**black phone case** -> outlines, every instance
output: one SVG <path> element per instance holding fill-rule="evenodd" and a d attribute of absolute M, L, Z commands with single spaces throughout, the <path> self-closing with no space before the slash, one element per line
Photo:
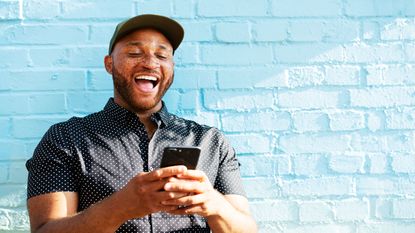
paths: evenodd
<path fill-rule="evenodd" d="M 197 163 L 199 159 L 201 149 L 197 147 L 165 147 L 164 151 L 160 166 L 161 168 L 171 166 L 179 165 L 183 165 L 187 167 L 189 169 L 196 169 Z"/>

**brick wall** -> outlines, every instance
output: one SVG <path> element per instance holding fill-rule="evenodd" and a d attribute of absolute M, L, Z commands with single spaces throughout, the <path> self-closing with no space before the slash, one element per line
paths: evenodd
<path fill-rule="evenodd" d="M 0 232 L 28 232 L 28 221 L 25 200 L 26 171 L 24 165 L 42 135 L 50 125 L 76 115 L 81 116 L 101 109 L 112 93 L 111 77 L 104 71 L 103 62 L 109 39 L 117 22 L 127 17 L 142 13 L 158 13 L 174 17 L 184 25 L 186 33 L 184 42 L 176 54 L 176 71 L 175 82 L 165 98 L 169 109 L 178 115 L 220 128 L 225 132 L 238 152 L 245 184 L 252 210 L 262 233 L 310 233 L 333 232 L 368 233 L 415 232 L 415 106 L 415 2 L 408 0 L 187 0 L 125 0 L 121 1 L 49 0 L 0 0 Z"/>

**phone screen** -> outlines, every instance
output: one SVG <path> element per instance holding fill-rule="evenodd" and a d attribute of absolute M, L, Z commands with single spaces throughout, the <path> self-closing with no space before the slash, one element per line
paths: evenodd
<path fill-rule="evenodd" d="M 179 165 L 184 165 L 189 169 L 196 169 L 197 163 L 200 155 L 200 151 L 201 151 L 199 147 L 183 147 L 175 146 L 173 147 L 167 147 L 164 149 L 163 156 L 162 158 L 160 168 L 165 167 Z"/>

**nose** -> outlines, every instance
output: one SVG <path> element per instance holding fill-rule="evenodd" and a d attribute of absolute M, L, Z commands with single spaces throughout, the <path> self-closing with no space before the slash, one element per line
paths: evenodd
<path fill-rule="evenodd" d="M 141 62 L 142 66 L 143 66 L 149 69 L 154 69 L 159 67 L 160 65 L 160 64 L 157 58 L 153 55 L 145 55 L 147 56 L 143 56 L 143 59 L 142 57 Z"/>

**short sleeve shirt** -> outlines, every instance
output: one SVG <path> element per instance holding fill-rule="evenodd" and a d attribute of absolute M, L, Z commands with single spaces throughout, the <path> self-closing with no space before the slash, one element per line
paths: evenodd
<path fill-rule="evenodd" d="M 39 195 L 54 192 L 77 192 L 79 197 L 78 211 L 84 210 L 93 204 L 104 199 L 125 186 L 131 178 L 142 172 L 150 171 L 159 168 L 163 149 L 168 146 L 197 146 L 201 148 L 201 153 L 198 164 L 197 169 L 205 172 L 215 189 L 224 194 L 232 194 L 245 195 L 240 178 L 239 165 L 233 149 L 220 131 L 215 128 L 198 124 L 192 121 L 181 118 L 169 113 L 164 104 L 161 110 L 150 117 L 159 126 L 150 141 L 143 125 L 135 114 L 119 106 L 111 98 L 102 111 L 87 116 L 82 118 L 74 117 L 65 122 L 53 125 L 46 133 L 36 148 L 33 157 L 27 161 L 26 166 L 29 172 L 28 185 L 28 198 Z M 116 232 L 211 232 L 206 219 L 197 215 L 172 215 L 162 212 L 157 212 L 141 218 L 132 219 L 124 223 Z"/>

